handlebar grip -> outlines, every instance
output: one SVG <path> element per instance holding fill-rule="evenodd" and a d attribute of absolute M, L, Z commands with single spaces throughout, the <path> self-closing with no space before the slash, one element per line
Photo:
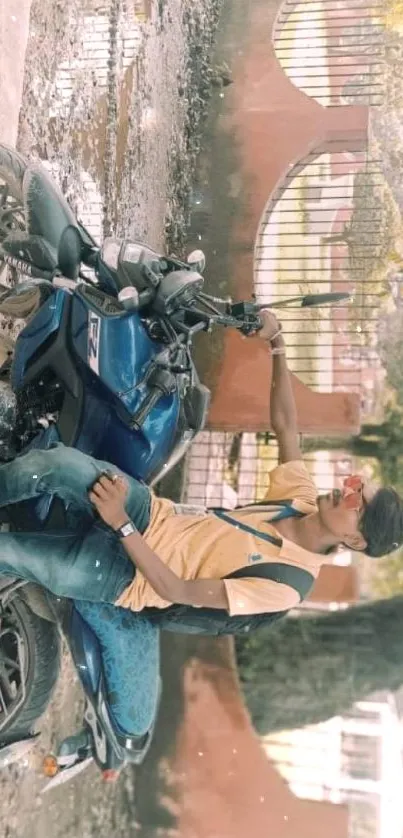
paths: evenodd
<path fill-rule="evenodd" d="M 163 394 L 161 387 L 152 387 L 138 409 L 131 418 L 130 427 L 136 430 L 140 430 L 142 426 L 152 410 L 160 400 Z"/>

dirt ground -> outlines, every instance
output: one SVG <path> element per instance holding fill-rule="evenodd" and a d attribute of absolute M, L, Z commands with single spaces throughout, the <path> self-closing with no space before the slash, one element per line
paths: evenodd
<path fill-rule="evenodd" d="M 115 232 L 143 238 L 158 248 L 167 237 L 171 246 L 180 247 L 186 236 L 186 217 L 192 201 L 191 172 L 198 149 L 200 128 L 210 94 L 219 95 L 211 85 L 209 57 L 221 0 L 152 0 L 150 19 L 142 24 L 134 17 L 135 0 L 34 0 L 32 5 L 18 143 L 20 150 L 46 161 L 84 221 L 95 236 Z M 5 770 L 0 777 L 0 835 L 6 838 L 79 838 L 136 835 L 136 779 L 133 771 L 124 773 L 116 787 L 105 786 L 93 768 L 69 784 L 42 796 L 43 780 L 38 770 L 42 757 L 58 740 L 80 726 L 81 692 L 65 652 L 62 671 L 52 703 L 40 725 L 41 735 L 34 753 L 25 764 Z"/>

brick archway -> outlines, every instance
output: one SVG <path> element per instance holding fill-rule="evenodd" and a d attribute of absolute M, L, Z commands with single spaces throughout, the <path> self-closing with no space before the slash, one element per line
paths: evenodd
<path fill-rule="evenodd" d="M 272 22 L 268 15 L 267 0 L 256 0 L 246 6 L 237 1 L 227 11 L 229 40 L 225 46 L 228 62 L 232 66 L 234 82 L 220 101 L 208 154 L 202 162 L 203 178 L 209 185 L 209 200 L 214 218 L 221 221 L 203 229 L 201 239 L 195 236 L 194 245 L 204 247 L 208 258 L 209 274 L 208 278 L 213 294 L 222 285 L 223 277 L 228 277 L 227 289 L 235 299 L 250 297 L 253 291 L 255 241 L 260 222 L 269 198 L 286 179 L 290 169 L 312 152 L 355 152 L 366 147 L 369 110 L 364 106 L 324 107 L 295 88 L 281 68 L 270 35 L 275 23 L 276 8 L 272 7 Z M 265 349 L 228 332 L 222 339 L 219 366 L 215 357 L 207 374 L 215 382 L 209 424 L 212 429 L 256 431 L 267 429 L 269 409 L 268 397 L 270 366 Z M 360 429 L 359 399 L 352 393 L 316 393 L 295 377 L 295 385 L 301 431 L 317 433 L 356 433 Z"/>

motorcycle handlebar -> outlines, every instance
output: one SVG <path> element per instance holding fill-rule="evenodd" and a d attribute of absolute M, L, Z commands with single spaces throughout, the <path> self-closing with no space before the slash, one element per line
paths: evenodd
<path fill-rule="evenodd" d="M 235 328 L 244 334 L 247 335 L 257 331 L 262 327 L 262 322 L 256 304 L 247 302 L 243 303 L 230 304 L 230 314 L 216 315 L 212 316 L 211 321 L 215 324 Z"/>
<path fill-rule="evenodd" d="M 273 301 L 269 304 L 259 304 L 253 301 L 241 302 L 227 305 L 228 314 L 220 315 L 218 313 L 211 318 L 211 322 L 221 325 L 235 327 L 247 335 L 258 331 L 262 326 L 262 321 L 260 317 L 259 312 L 266 308 L 275 309 L 279 309 L 283 308 L 301 310 L 305 308 L 321 306 L 337 305 L 348 302 L 351 298 L 350 294 L 346 292 L 327 292 L 329 293 L 308 294 L 286 299 Z"/>

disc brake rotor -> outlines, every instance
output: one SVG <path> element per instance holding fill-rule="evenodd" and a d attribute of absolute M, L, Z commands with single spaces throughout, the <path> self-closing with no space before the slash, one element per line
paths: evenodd
<path fill-rule="evenodd" d="M 14 714 L 25 699 L 25 669 L 24 640 L 18 620 L 12 608 L 6 608 L 0 618 L 0 730 Z"/>

